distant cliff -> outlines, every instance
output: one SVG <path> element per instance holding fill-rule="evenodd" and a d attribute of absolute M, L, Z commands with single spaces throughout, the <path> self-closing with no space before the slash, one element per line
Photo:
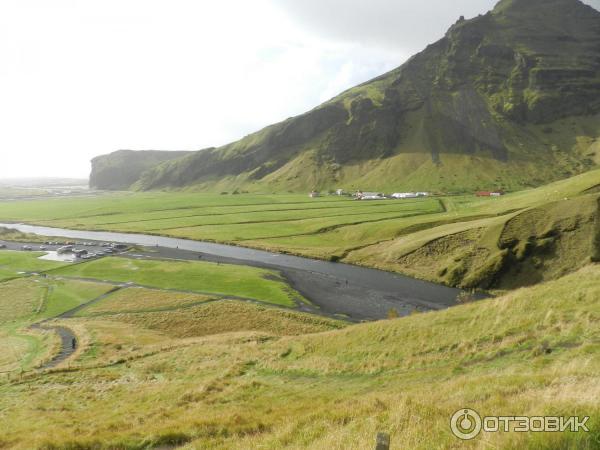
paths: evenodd
<path fill-rule="evenodd" d="M 92 170 L 90 175 L 89 184 L 91 189 L 114 190 L 127 190 L 138 180 L 145 171 L 151 169 L 164 162 L 183 157 L 194 152 L 182 151 L 160 151 L 152 150 L 142 151 L 120 150 L 109 154 L 99 156 L 92 159 Z"/>

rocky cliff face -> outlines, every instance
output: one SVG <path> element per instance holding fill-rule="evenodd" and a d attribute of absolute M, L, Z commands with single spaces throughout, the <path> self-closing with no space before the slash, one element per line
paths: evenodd
<path fill-rule="evenodd" d="M 323 189 L 338 187 L 372 189 L 425 189 L 459 191 L 487 188 L 515 189 L 543 183 L 586 170 L 600 162 L 594 144 L 600 133 L 600 13 L 576 0 L 502 0 L 493 11 L 471 20 L 459 20 L 444 37 L 397 69 L 348 91 L 307 113 L 266 128 L 235 143 L 169 161 L 145 172 L 135 186 L 140 190 L 195 185 L 199 188 L 243 188 L 253 190 L 290 190 Z"/>
<path fill-rule="evenodd" d="M 89 184 L 91 189 L 116 190 L 127 190 L 137 181 L 144 172 L 166 161 L 180 158 L 193 152 L 182 151 L 142 151 L 120 150 L 109 154 L 96 157 L 91 161 L 92 165 L 92 170 L 90 175 Z"/>

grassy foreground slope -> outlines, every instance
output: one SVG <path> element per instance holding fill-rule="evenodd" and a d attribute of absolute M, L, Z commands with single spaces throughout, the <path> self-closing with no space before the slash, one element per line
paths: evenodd
<path fill-rule="evenodd" d="M 432 449 L 456 448 L 595 449 L 600 438 L 600 327 L 600 265 L 586 267 L 559 280 L 516 291 L 504 297 L 469 304 L 438 312 L 421 314 L 394 320 L 358 325 L 318 334 L 284 337 L 260 333 L 238 333 L 172 341 L 165 347 L 124 360 L 94 364 L 94 356 L 66 371 L 31 374 L 20 381 L 0 383 L 0 408 L 6 412 L 0 425 L 3 446 L 20 449 L 43 448 L 150 448 L 162 445 L 180 445 L 184 448 L 260 448 L 371 449 L 377 431 L 391 432 L 393 448 Z M 590 433 L 485 433 L 472 442 L 457 441 L 449 431 L 449 418 L 456 410 L 469 406 L 484 415 L 590 415 Z"/>

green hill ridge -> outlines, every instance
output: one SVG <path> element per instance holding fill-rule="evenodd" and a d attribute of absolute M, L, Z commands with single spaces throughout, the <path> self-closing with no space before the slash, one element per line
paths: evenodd
<path fill-rule="evenodd" d="M 600 163 L 600 12 L 576 0 L 503 0 L 491 11 L 470 20 L 461 19 L 451 27 L 443 38 L 392 71 L 347 91 L 306 113 L 265 128 L 234 143 L 172 159 L 146 170 L 132 186 L 135 190 L 193 188 L 200 190 L 300 191 L 338 188 L 376 190 L 412 189 L 457 192 L 496 188 L 511 190 L 540 185 L 586 171 Z"/>

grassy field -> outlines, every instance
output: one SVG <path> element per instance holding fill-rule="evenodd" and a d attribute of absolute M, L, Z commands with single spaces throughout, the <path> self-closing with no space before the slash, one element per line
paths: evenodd
<path fill-rule="evenodd" d="M 245 266 L 222 264 L 205 262 L 141 260 L 112 257 L 63 267 L 52 271 L 54 276 L 65 276 L 134 283 L 151 287 L 189 291 L 205 294 L 217 294 L 221 296 L 236 296 L 291 307 L 296 306 L 296 302 L 305 302 L 302 296 L 291 288 L 277 272 Z"/>
<path fill-rule="evenodd" d="M 227 195 L 181 192 L 113 193 L 83 199 L 75 197 L 42 202 L 33 201 L 1 203 L 0 221 L 20 221 L 57 227 L 147 233 L 229 243 L 326 259 L 333 259 L 405 273 L 416 277 L 467 288 L 508 289 L 556 278 L 589 262 L 592 254 L 591 243 L 592 224 L 599 211 L 593 204 L 600 194 L 600 169 L 538 188 L 512 193 L 499 198 L 478 198 L 473 195 L 449 196 L 411 200 L 358 202 L 345 197 L 327 196 L 315 199 L 293 194 L 251 194 Z"/>
<path fill-rule="evenodd" d="M 415 314 L 404 318 L 356 325 L 272 306 L 226 298 L 236 296 L 292 307 L 300 297 L 273 271 L 197 261 L 159 261 L 111 257 L 72 265 L 36 260 L 36 253 L 0 252 L 7 279 L 20 272 L 48 270 L 48 276 L 22 276 L 0 283 L 0 442 L 0 447 L 23 449 L 103 448 L 268 449 L 360 449 L 373 447 L 376 432 L 390 432 L 393 448 L 455 448 L 596 449 L 600 438 L 600 283 L 600 266 L 588 263 L 598 227 L 598 194 L 592 176 L 498 199 L 452 197 L 402 204 L 406 216 L 340 226 L 293 241 L 305 245 L 315 238 L 343 250 L 348 261 L 388 266 L 461 284 L 497 272 L 486 263 L 495 258 L 512 262 L 508 271 L 514 284 L 498 284 L 513 291 L 498 298 L 469 303 L 443 311 Z M 489 433 L 469 442 L 456 441 L 447 426 L 452 413 L 467 406 L 485 415 L 590 415 L 590 433 Z M 56 353 L 59 344 L 54 333 L 28 331 L 29 324 L 58 315 L 95 299 L 73 317 L 55 319 L 50 323 L 68 327 L 78 336 L 78 351 L 55 370 L 33 370 Z M 327 197 L 316 202 L 298 201 L 306 209 L 318 205 L 322 214 L 349 207 L 360 209 L 396 207 L 396 202 L 354 203 Z M 115 283 L 131 282 L 148 287 L 126 287 L 101 298 Z M 408 213 L 423 204 L 418 216 Z M 517 289 L 533 280 L 537 286 Z M 214 208 L 248 207 L 220 204 Z M 347 243 L 334 233 L 347 233 Z M 353 251 L 343 248 L 361 242 Z M 269 239 L 269 245 L 287 238 Z M 437 203 L 439 211 L 425 207 Z"/>
<path fill-rule="evenodd" d="M 600 435 L 600 386 L 597 375 L 600 368 L 600 284 L 600 265 L 591 265 L 558 280 L 515 291 L 504 297 L 468 304 L 439 312 L 417 314 L 400 319 L 336 328 L 334 323 L 322 323 L 320 332 L 295 336 L 270 330 L 225 329 L 206 336 L 181 331 L 202 328 L 202 321 L 197 314 L 180 314 L 188 325 L 164 320 L 163 326 L 147 312 L 64 319 L 88 338 L 89 347 L 68 370 L 27 374 L 19 380 L 0 382 L 0 409 L 4 412 L 0 432 L 3 446 L 18 449 L 45 448 L 113 448 L 134 449 L 174 446 L 190 449 L 308 448 L 349 449 L 373 448 L 376 432 L 390 432 L 393 448 L 436 449 L 456 448 L 595 449 Z M 590 433 L 485 433 L 471 442 L 459 441 L 450 434 L 449 418 L 456 410 L 469 406 L 484 415 L 590 415 Z M 262 314 L 236 308 L 263 308 L 239 302 L 224 302 L 209 323 L 244 324 L 242 320 L 225 321 L 236 309 L 245 317 L 262 320 Z M 272 309 L 273 315 L 267 323 L 276 324 L 278 313 L 296 316 L 288 319 L 303 321 L 301 313 Z M 186 311 L 187 305 L 178 305 L 171 312 Z M 192 307 L 207 308 L 212 303 Z"/>
<path fill-rule="evenodd" d="M 157 290 L 142 288 L 128 288 L 119 290 L 101 302 L 93 304 L 79 311 L 75 316 L 84 317 L 112 314 L 165 311 L 172 309 L 196 305 L 214 299 L 209 296 L 189 293 L 168 292 Z"/>
<path fill-rule="evenodd" d="M 135 288 L 129 288 L 117 292 L 82 310 L 72 318 L 62 320 L 58 322 L 76 331 L 84 343 L 82 352 L 69 365 L 108 363 L 112 361 L 133 359 L 169 348 L 195 342 L 192 338 L 229 333 L 252 332 L 278 336 L 290 336 L 342 328 L 348 324 L 345 322 L 267 306 L 232 300 L 215 300 L 203 296 Z"/>
<path fill-rule="evenodd" d="M 0 281 L 21 276 L 22 276 L 27 272 L 34 272 L 47 270 L 65 265 L 66 263 L 37 259 L 45 253 L 37 252 L 26 252 L 16 251 L 0 250 Z"/>
<path fill-rule="evenodd" d="M 55 280 L 33 277 L 12 279 L 0 283 L 0 355 L 0 372 L 29 369 L 50 358 L 58 345 L 57 339 L 53 334 L 40 331 L 33 332 L 27 329 L 29 325 L 42 320 L 55 317 L 95 298 L 107 292 L 112 286 L 104 284 L 70 280 Z"/>
<path fill-rule="evenodd" d="M 0 373 L 31 369 L 50 359 L 58 350 L 59 344 L 56 334 L 40 329 L 29 329 L 30 324 L 53 318 L 102 296 L 115 288 L 115 282 L 134 282 L 157 287 L 153 289 L 132 287 L 118 290 L 78 311 L 76 316 L 103 322 L 99 329 L 114 329 L 116 315 L 121 324 L 120 328 L 128 331 L 132 340 L 152 337 L 158 342 L 173 336 L 199 336 L 221 332 L 241 330 L 265 330 L 295 334 L 341 326 L 341 322 L 274 310 L 241 302 L 210 305 L 200 308 L 206 302 L 221 302 L 225 299 L 239 297 L 292 308 L 305 300 L 284 281 L 276 272 L 240 266 L 200 262 L 166 261 L 143 261 L 121 258 L 110 258 L 72 265 L 39 260 L 39 254 L 28 252 L 0 251 L 3 278 L 0 282 L 0 355 Z M 94 341 L 96 330 L 90 333 L 76 323 L 70 323 L 66 328 L 77 329 L 83 344 Z M 140 338 L 133 329 L 139 321 L 142 325 L 145 338 Z M 48 271 L 41 275 L 26 275 L 32 272 Z M 98 279 L 97 283 L 80 278 Z M 48 325 L 55 325 L 55 320 Z"/>

